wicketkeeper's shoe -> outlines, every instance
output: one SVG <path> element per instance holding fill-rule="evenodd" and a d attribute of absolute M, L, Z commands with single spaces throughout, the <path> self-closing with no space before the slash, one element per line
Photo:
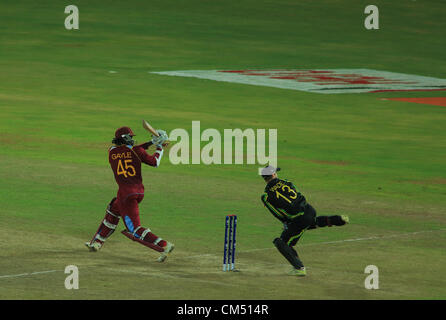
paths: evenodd
<path fill-rule="evenodd" d="M 96 252 L 100 250 L 102 246 L 102 244 L 100 242 L 96 241 L 92 243 L 90 242 L 86 242 L 85 245 L 89 250 L 91 252 Z"/>
<path fill-rule="evenodd" d="M 168 254 L 172 252 L 174 248 L 174 244 L 169 242 L 168 241 L 165 247 L 164 246 L 164 250 L 161 254 L 157 260 L 159 262 L 164 262 L 168 256 Z"/>
<path fill-rule="evenodd" d="M 305 267 L 303 267 L 299 269 L 293 268 L 293 269 L 290 273 L 291 275 L 300 276 L 306 276 L 306 271 Z"/>
<path fill-rule="evenodd" d="M 349 222 L 349 217 L 346 215 L 341 215 L 342 222 L 343 220 L 345 224 L 348 224 Z"/>

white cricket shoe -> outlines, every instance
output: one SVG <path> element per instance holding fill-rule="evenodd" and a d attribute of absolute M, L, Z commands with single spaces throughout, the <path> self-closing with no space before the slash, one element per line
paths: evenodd
<path fill-rule="evenodd" d="M 166 246 L 164 248 L 164 252 L 161 253 L 161 254 L 157 260 L 159 262 L 164 262 L 168 256 L 169 253 L 173 251 L 174 247 L 174 244 L 169 242 L 167 242 Z"/>
<path fill-rule="evenodd" d="M 92 243 L 90 242 L 86 242 L 85 245 L 89 250 L 91 252 L 96 252 L 100 250 L 102 246 L 102 244 L 100 242 L 96 241 Z"/>

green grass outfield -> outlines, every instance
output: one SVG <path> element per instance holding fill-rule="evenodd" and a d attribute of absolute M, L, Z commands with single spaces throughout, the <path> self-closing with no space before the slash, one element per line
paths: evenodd
<path fill-rule="evenodd" d="M 354 0 L 332 1 L 253 1 L 134 1 L 14 1 L 0 2 L 0 299 L 446 299 L 446 230 L 446 107 L 380 100 L 389 97 L 442 97 L 446 92 L 379 93 L 326 95 L 281 89 L 157 75 L 147 72 L 190 69 L 307 68 L 365 68 L 446 78 L 444 1 L 373 1 L 380 9 L 380 30 L 368 31 L 363 27 L 364 9 L 370 2 Z M 259 202 L 264 185 L 255 165 L 171 165 L 166 154 L 159 169 L 144 168 L 146 196 L 140 207 L 143 225 L 176 244 L 175 252 L 163 265 L 155 262 L 157 254 L 115 233 L 98 254 L 89 253 L 82 244 L 90 239 L 104 215 L 105 206 L 117 190 L 107 160 L 107 148 L 116 128 L 125 124 L 133 128 L 140 143 L 149 138 L 139 123 L 143 117 L 169 132 L 176 127 L 190 130 L 192 120 L 201 120 L 201 128 L 278 128 L 278 148 L 282 177 L 293 180 L 320 214 L 349 214 L 351 226 L 308 231 L 297 248 L 308 269 L 308 278 L 295 278 L 287 275 L 289 264 L 273 247 L 272 240 L 279 235 L 282 227 Z M 237 261 L 240 273 L 222 273 L 221 266 L 223 246 L 224 218 L 226 214 L 238 214 Z M 67 31 L 64 27 L 64 6 L 75 3 L 80 9 L 80 30 Z M 80 290 L 65 290 L 64 267 L 77 264 L 80 272 Z M 365 267 L 371 263 L 380 269 L 380 290 L 364 289 Z"/>

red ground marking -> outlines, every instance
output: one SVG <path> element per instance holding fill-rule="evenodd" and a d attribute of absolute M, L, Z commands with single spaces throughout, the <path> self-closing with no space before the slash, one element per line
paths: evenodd
<path fill-rule="evenodd" d="M 234 73 L 242 73 L 245 71 L 241 70 L 223 70 L 218 72 Z"/>
<path fill-rule="evenodd" d="M 300 82 L 312 82 L 319 85 L 333 85 L 331 84 L 344 85 L 359 84 L 363 85 L 376 84 L 413 84 L 416 82 L 411 82 L 398 80 L 386 79 L 384 77 L 374 76 L 363 76 L 360 74 L 336 74 L 332 71 L 301 70 L 289 70 L 291 71 L 281 70 L 278 72 L 271 72 L 275 70 L 267 70 L 263 71 L 257 70 L 223 70 L 218 72 L 235 73 L 247 76 L 263 76 L 272 79 L 292 80 Z"/>
<path fill-rule="evenodd" d="M 370 93 L 390 92 L 396 92 L 405 91 L 409 92 L 418 91 L 446 91 L 446 89 L 406 89 L 385 89 L 381 90 L 378 90 L 370 91 Z"/>
<path fill-rule="evenodd" d="M 433 105 L 446 107 L 446 97 L 430 97 L 426 98 L 389 98 L 386 100 L 393 100 L 409 102 L 424 104 L 428 104 Z"/>

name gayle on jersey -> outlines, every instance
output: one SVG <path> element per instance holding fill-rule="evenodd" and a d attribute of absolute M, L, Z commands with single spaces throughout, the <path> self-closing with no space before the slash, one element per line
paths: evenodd
<path fill-rule="evenodd" d="M 120 159 L 131 159 L 132 157 L 132 153 L 130 152 L 122 152 L 124 153 L 112 154 L 111 157 L 113 160 Z"/>

